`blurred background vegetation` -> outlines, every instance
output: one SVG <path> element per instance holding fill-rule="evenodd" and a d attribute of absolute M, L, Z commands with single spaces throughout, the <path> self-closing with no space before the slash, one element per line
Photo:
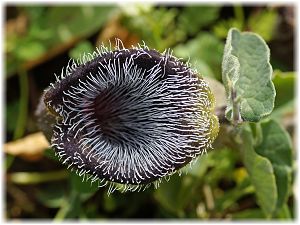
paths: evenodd
<path fill-rule="evenodd" d="M 67 65 L 69 57 L 77 58 L 84 52 L 90 52 L 101 43 L 113 43 L 116 37 L 121 39 L 126 47 L 145 41 L 148 46 L 160 50 L 170 48 L 174 50 L 173 54 L 189 62 L 205 77 L 209 79 L 217 96 L 217 108 L 225 105 L 225 97 L 224 88 L 221 84 L 221 64 L 224 45 L 227 32 L 233 26 L 242 31 L 252 31 L 258 33 L 265 39 L 271 50 L 271 61 L 274 71 L 273 81 L 277 91 L 274 111 L 270 116 L 286 128 L 295 147 L 294 129 L 295 125 L 295 66 L 294 61 L 295 15 L 294 6 L 277 4 L 252 6 L 234 5 L 175 5 L 123 4 L 119 5 L 52 6 L 42 5 L 5 5 L 5 72 L 4 77 L 6 84 L 5 133 L 5 165 L 6 177 L 5 215 L 8 219 L 35 218 L 48 218 L 57 221 L 69 218 L 78 218 L 83 221 L 92 218 L 165 218 L 232 219 L 265 219 L 265 215 L 258 206 L 252 185 L 241 159 L 240 153 L 232 144 L 226 129 L 226 124 L 222 125 L 220 133 L 213 150 L 199 159 L 194 166 L 180 176 L 175 175 L 157 189 L 151 188 L 139 193 L 121 193 L 117 191 L 107 197 L 107 188 L 96 188 L 88 183 L 82 183 L 80 178 L 60 164 L 37 129 L 34 113 L 41 94 L 48 85 L 55 80 L 54 73 L 60 74 L 62 68 Z M 287 202 L 281 210 L 273 216 L 277 219 L 294 219 L 294 190 L 292 185 Z"/>

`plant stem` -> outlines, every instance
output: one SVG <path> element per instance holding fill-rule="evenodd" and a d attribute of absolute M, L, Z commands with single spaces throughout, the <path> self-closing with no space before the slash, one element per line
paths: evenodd
<path fill-rule="evenodd" d="M 76 218 L 75 214 L 79 213 L 78 208 L 76 207 L 80 207 L 80 197 L 77 191 L 75 190 L 71 190 L 70 195 L 65 198 L 60 208 L 56 214 L 54 218 L 54 222 L 60 222 L 64 220 L 66 218 Z"/>
<path fill-rule="evenodd" d="M 241 122 L 242 122 L 240 113 L 239 108 L 240 107 L 239 104 L 239 99 L 237 97 L 236 91 L 232 89 L 231 92 L 232 109 L 232 115 L 233 125 L 235 126 Z"/>
<path fill-rule="evenodd" d="M 21 68 L 19 70 L 18 76 L 19 75 L 20 94 L 19 113 L 17 118 L 16 129 L 15 127 L 13 138 L 16 139 L 17 139 L 23 136 L 26 128 L 26 124 L 28 111 L 28 94 L 29 96 L 28 89 L 28 77 L 26 70 L 25 70 Z"/>

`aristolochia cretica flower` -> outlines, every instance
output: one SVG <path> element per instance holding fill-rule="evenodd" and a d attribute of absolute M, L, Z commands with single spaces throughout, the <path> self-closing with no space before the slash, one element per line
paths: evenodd
<path fill-rule="evenodd" d="M 172 55 L 169 50 L 162 53 L 140 45 L 131 49 L 125 49 L 119 40 L 117 46 L 114 50 L 102 46 L 92 53 L 86 54 L 77 61 L 71 60 L 56 82 L 46 89 L 43 96 L 43 100 L 47 108 L 55 117 L 51 142 L 52 146 L 62 162 L 77 170 L 79 175 L 90 177 L 92 181 L 98 180 L 102 184 L 110 184 L 114 187 L 121 187 L 115 183 L 123 184 L 121 189 L 133 191 L 146 186 L 154 181 L 158 184 L 162 178 L 175 172 L 209 149 L 218 132 L 218 119 L 213 114 L 214 98 L 206 82 L 198 74 Z"/>

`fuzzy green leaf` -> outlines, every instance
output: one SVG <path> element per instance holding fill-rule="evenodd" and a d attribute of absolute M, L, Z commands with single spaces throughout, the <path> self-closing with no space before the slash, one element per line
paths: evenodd
<path fill-rule="evenodd" d="M 241 146 L 240 146 L 243 151 L 243 160 L 251 181 L 255 189 L 255 192 L 257 197 L 257 201 L 266 216 L 270 218 L 273 214 L 275 210 L 278 197 L 277 192 L 276 181 L 273 168 L 271 162 L 266 158 L 256 153 L 253 147 L 254 144 L 251 131 L 248 125 L 245 125 L 242 131 L 241 137 L 242 139 Z"/>
<path fill-rule="evenodd" d="M 285 130 L 276 122 L 273 120 L 261 123 L 262 135 L 262 142 L 255 147 L 256 152 L 265 157 L 269 159 L 272 164 L 274 170 L 276 181 L 278 198 L 277 203 L 277 207 L 278 211 L 284 204 L 287 200 L 291 181 L 292 163 L 292 147 L 291 142 L 289 136 Z"/>
<path fill-rule="evenodd" d="M 237 121 L 241 120 L 255 122 L 259 121 L 263 117 L 271 113 L 274 107 L 275 95 L 276 95 L 274 86 L 271 80 L 272 70 L 270 62 L 270 51 L 264 40 L 257 34 L 249 32 L 240 32 L 234 28 L 229 30 L 224 52 L 222 66 L 222 77 L 227 93 L 227 101 L 226 118 L 231 121 Z"/>

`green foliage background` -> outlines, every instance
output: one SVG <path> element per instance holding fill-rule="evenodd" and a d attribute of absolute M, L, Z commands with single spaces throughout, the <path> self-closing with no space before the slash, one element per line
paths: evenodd
<path fill-rule="evenodd" d="M 140 193 L 121 193 L 117 191 L 108 196 L 107 187 L 99 188 L 81 180 L 75 173 L 68 170 L 58 162 L 51 149 L 45 149 L 38 157 L 6 154 L 6 215 L 7 219 L 26 218 L 36 219 L 46 218 L 59 221 L 71 218 L 82 220 L 116 218 L 171 218 L 228 219 L 236 220 L 247 219 L 267 219 L 290 220 L 294 219 L 294 178 L 295 150 L 294 146 L 295 80 L 293 49 L 294 25 L 290 16 L 293 5 L 280 6 L 264 5 L 248 7 L 239 5 L 232 6 L 212 5 L 170 5 L 128 4 L 126 5 L 69 6 L 23 5 L 6 7 L 5 60 L 6 100 L 6 142 L 17 140 L 27 135 L 38 131 L 34 114 L 38 99 L 44 88 L 55 79 L 54 73 L 58 74 L 68 61 L 68 57 L 77 58 L 84 52 L 90 52 L 102 41 L 108 44 L 109 38 L 113 44 L 115 37 L 120 38 L 126 47 L 145 41 L 148 46 L 162 51 L 167 48 L 173 49 L 173 54 L 185 61 L 189 61 L 192 67 L 209 80 L 217 99 L 217 110 L 223 109 L 227 105 L 224 85 L 228 90 L 228 82 L 222 83 L 222 62 L 226 36 L 230 28 L 235 27 L 242 31 L 255 32 L 265 40 L 271 49 L 270 61 L 274 71 L 268 79 L 273 82 L 276 90 L 275 106 L 272 113 L 266 117 L 255 119 L 256 123 L 248 122 L 236 127 L 221 118 L 221 128 L 213 150 L 200 157 L 191 168 L 185 168 L 181 176 L 173 175 L 168 182 L 163 182 L 158 189 L 150 188 Z M 245 88 L 250 92 L 259 91 L 264 88 L 250 84 Z M 244 63 L 240 68 L 247 68 Z"/>

